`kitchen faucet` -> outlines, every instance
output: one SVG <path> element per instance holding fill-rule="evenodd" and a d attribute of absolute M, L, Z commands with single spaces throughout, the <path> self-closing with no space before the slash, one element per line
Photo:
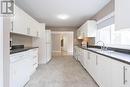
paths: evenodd
<path fill-rule="evenodd" d="M 102 51 L 104 51 L 106 49 L 107 51 L 107 47 L 105 47 L 105 43 L 103 41 L 99 41 L 95 44 L 102 43 L 101 50 Z"/>

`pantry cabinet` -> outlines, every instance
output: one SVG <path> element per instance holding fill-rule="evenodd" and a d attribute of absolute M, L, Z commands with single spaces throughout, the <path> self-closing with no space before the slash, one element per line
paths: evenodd
<path fill-rule="evenodd" d="M 130 17 L 130 12 L 127 10 L 130 9 L 130 4 L 129 6 L 130 0 L 115 0 L 115 26 L 116 30 L 119 30 L 130 29 L 130 19 L 129 15 Z"/>
<path fill-rule="evenodd" d="M 35 37 L 39 37 L 38 32 L 39 34 L 40 23 L 39 23 L 26 13 L 21 9 L 19 7 L 15 6 L 15 11 L 14 16 L 11 21 L 11 25 L 12 25 L 11 29 L 11 33 L 13 33 L 25 35 Z"/>
<path fill-rule="evenodd" d="M 97 24 L 95 20 L 89 20 L 81 26 L 77 31 L 77 38 L 79 39 L 83 39 L 85 37 L 95 37 L 96 36 Z"/>

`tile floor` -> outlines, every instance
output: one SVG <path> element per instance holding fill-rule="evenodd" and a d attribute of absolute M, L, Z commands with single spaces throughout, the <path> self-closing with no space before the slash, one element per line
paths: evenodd
<path fill-rule="evenodd" d="M 39 68 L 38 66 L 37 70 L 32 76 L 30 80 L 25 87 L 98 87 L 89 75 L 85 70 L 80 64 L 80 63 L 75 60 L 72 56 L 66 56 L 68 55 L 63 56 L 59 55 L 61 56 L 56 56 L 52 58 L 52 59 L 48 64 L 44 65 L 39 65 Z"/>

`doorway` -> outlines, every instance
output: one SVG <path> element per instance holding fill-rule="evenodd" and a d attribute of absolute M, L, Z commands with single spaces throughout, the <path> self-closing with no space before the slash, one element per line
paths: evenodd
<path fill-rule="evenodd" d="M 73 39 L 74 41 L 73 37 L 74 39 L 73 32 L 69 31 L 71 32 L 68 31 L 60 32 L 53 31 L 55 32 L 52 32 L 52 52 L 53 56 L 58 55 L 56 56 L 60 55 L 58 56 L 65 55 L 73 55 Z"/>

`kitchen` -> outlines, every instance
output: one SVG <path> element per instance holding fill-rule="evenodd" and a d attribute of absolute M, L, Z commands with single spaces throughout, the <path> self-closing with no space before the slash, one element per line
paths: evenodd
<path fill-rule="evenodd" d="M 0 53 L 1 58 L 0 61 L 0 87 L 67 87 L 126 87 L 130 87 L 130 48 L 130 36 L 129 38 L 130 30 L 130 21 L 129 17 L 130 13 L 126 10 L 130 8 L 128 0 L 101 0 L 103 1 L 95 0 L 82 0 L 76 1 L 72 0 L 68 2 L 67 0 L 46 1 L 42 0 L 37 1 L 27 0 L 18 0 L 12 1 L 1 0 L 0 33 L 0 44 L 1 48 Z M 13 14 L 8 13 L 9 11 L 3 9 L 4 3 L 10 3 L 13 7 Z M 8 9 L 8 6 L 5 7 Z"/>

